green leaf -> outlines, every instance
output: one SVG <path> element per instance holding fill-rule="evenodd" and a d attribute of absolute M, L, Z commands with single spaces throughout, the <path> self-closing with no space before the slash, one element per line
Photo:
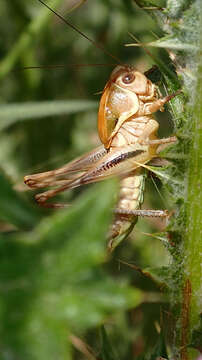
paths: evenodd
<path fill-rule="evenodd" d="M 153 281 L 154 281 L 160 286 L 164 285 L 165 286 L 169 286 L 169 275 L 170 277 L 169 271 L 169 267 L 167 266 L 164 266 L 160 267 L 150 267 L 143 270 L 143 272 L 149 275 Z"/>
<path fill-rule="evenodd" d="M 152 47 L 156 47 L 170 49 L 178 50 L 182 51 L 182 50 L 190 52 L 191 51 L 195 51 L 197 50 L 197 46 L 194 44 L 182 42 L 182 40 L 181 39 L 177 40 L 176 37 L 172 36 L 167 36 L 153 42 L 148 43 L 147 45 Z"/>
<path fill-rule="evenodd" d="M 0 219 L 4 221 L 14 225 L 22 229 L 27 229 L 32 227 L 38 222 L 40 218 L 36 210 L 24 199 L 22 195 L 15 191 L 12 187 L 10 180 L 1 172 L 0 175 Z"/>
<path fill-rule="evenodd" d="M 44 117 L 53 116 L 57 115 L 72 114 L 80 112 L 87 111 L 97 108 L 97 102 L 84 100 L 85 101 L 77 100 L 72 100 L 70 101 L 54 101 L 34 102 L 36 103 L 31 102 L 19 104 L 13 104 L 1 105 L 0 110 L 0 116 L 1 120 L 0 127 L 0 131 L 6 128 L 15 123 L 23 120 L 24 121 L 32 119 L 36 119 Z"/>
<path fill-rule="evenodd" d="M 159 357 L 166 359 L 168 358 L 168 356 L 166 348 L 165 341 L 163 333 L 162 332 L 159 336 L 158 340 L 155 347 L 154 348 L 149 359 L 151 360 L 155 360 Z"/>
<path fill-rule="evenodd" d="M 5 238 L 0 244 L 0 266 L 2 294 L 2 328 L 1 341 L 5 348 L 15 349 L 15 356 L 21 359 L 41 359 L 70 358 L 71 353 L 67 338 L 71 330 L 75 333 L 93 326 L 100 325 L 107 317 L 139 304 L 142 298 L 142 292 L 129 287 L 124 281 L 118 281 L 109 275 L 102 269 L 101 264 L 106 261 L 106 235 L 110 221 L 110 216 L 113 206 L 116 187 L 113 182 L 106 182 L 93 187 L 78 198 L 74 206 L 68 209 L 57 212 L 43 220 L 32 232 L 19 236 L 14 239 Z M 9 339 L 5 336 L 9 331 Z"/>
<path fill-rule="evenodd" d="M 41 9 L 39 14 L 33 18 L 33 19 L 25 29 L 22 33 L 18 40 L 11 49 L 9 53 L 7 55 L 0 63 L 0 78 L 2 78 L 7 75 L 7 74 L 13 67 L 18 59 L 22 54 L 29 46 L 35 36 L 37 36 L 44 26 L 46 26 L 48 22 L 53 14 L 44 7 L 41 6 Z M 49 2 L 49 5 L 53 8 L 59 5 L 61 1 L 62 0 L 53 0 Z"/>
<path fill-rule="evenodd" d="M 136 2 L 139 6 L 144 8 L 145 7 L 162 7 L 166 6 L 166 1 L 164 0 L 136 0 Z"/>
<path fill-rule="evenodd" d="M 102 345 L 100 357 L 104 360 L 117 360 L 117 356 L 115 356 L 114 351 L 110 342 L 109 338 L 105 329 L 103 325 L 100 330 L 101 336 L 101 341 Z"/>

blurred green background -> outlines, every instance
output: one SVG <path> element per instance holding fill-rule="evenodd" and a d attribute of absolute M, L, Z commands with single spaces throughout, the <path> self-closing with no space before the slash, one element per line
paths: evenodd
<path fill-rule="evenodd" d="M 96 128 L 99 93 L 103 88 L 113 67 L 82 66 L 82 64 L 113 64 L 113 60 L 63 23 L 36 0 L 9 0 L 0 3 L 1 20 L 0 25 L 0 75 L 1 79 L 0 138 L 1 145 L 0 156 L 0 305 L 0 345 L 1 359 L 83 359 L 87 358 L 120 359 L 130 359 L 149 352 L 163 338 L 159 334 L 164 317 L 170 322 L 166 299 L 161 293 L 159 283 L 142 273 L 139 269 L 151 268 L 157 281 L 158 268 L 168 265 L 169 258 L 165 248 L 167 241 L 166 235 L 161 233 L 165 225 L 162 221 L 140 219 L 131 236 L 109 257 L 106 248 L 106 234 L 118 192 L 117 183 L 112 181 L 90 186 L 60 195 L 62 200 L 73 204 L 68 210 L 58 211 L 39 209 L 33 199 L 34 191 L 29 191 L 23 183 L 23 175 L 55 168 L 96 146 L 99 142 Z M 129 32 L 133 34 L 142 42 L 149 42 L 161 35 L 152 18 L 131 0 L 95 0 L 83 1 L 77 8 L 78 1 L 54 0 L 48 4 L 56 7 L 58 12 L 65 16 L 82 31 L 124 62 L 135 65 L 140 71 L 145 71 L 156 62 L 140 48 L 123 46 L 132 41 Z M 150 176 L 147 182 L 144 208 L 170 208 L 159 180 Z M 172 130 L 168 114 L 163 114 L 160 119 L 162 135 L 166 135 Z M 48 65 L 46 69 L 21 70 L 24 66 Z M 166 54 L 153 50 L 153 55 L 167 61 Z M 84 355 L 87 344 L 93 349 L 94 354 Z M 84 342 L 79 352 L 79 338 Z M 60 70 L 53 65 L 65 64 Z M 124 263 L 135 264 L 138 268 L 128 266 Z M 114 350 L 110 348 L 108 340 Z"/>

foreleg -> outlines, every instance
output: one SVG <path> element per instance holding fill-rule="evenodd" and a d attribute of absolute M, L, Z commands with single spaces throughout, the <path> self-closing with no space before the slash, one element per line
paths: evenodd
<path fill-rule="evenodd" d="M 172 99 L 176 96 L 180 94 L 183 91 L 179 90 L 174 93 L 166 96 L 162 98 L 160 98 L 150 103 L 146 104 L 145 103 L 144 111 L 144 115 L 153 113 L 159 111 L 157 110 L 162 110 L 163 106 Z"/>

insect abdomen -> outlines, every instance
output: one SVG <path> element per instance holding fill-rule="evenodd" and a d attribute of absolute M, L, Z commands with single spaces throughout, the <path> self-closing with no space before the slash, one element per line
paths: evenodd
<path fill-rule="evenodd" d="M 112 243 L 114 248 L 116 245 L 127 237 L 133 229 L 137 221 L 137 216 L 129 215 L 130 210 L 136 210 L 140 208 L 143 202 L 143 198 L 145 182 L 145 177 L 143 169 L 137 169 L 134 174 L 125 178 L 121 180 L 120 187 L 120 195 L 119 200 L 117 205 L 117 209 L 122 213 L 116 213 L 113 224 L 111 228 L 110 235 L 111 245 Z"/>
<path fill-rule="evenodd" d="M 143 201 L 144 181 L 144 175 L 142 169 L 138 170 L 136 170 L 135 174 L 131 176 L 124 178 L 121 182 L 120 194 L 120 198 L 118 203 L 118 207 L 119 209 L 130 210 L 134 210 L 139 208 Z"/>

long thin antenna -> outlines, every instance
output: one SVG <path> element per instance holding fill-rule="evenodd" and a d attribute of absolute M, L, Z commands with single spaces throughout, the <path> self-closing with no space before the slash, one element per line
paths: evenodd
<path fill-rule="evenodd" d="M 63 69 L 67 67 L 69 68 L 74 67 L 72 68 L 89 67 L 94 67 L 92 66 L 99 67 L 112 66 L 116 66 L 116 64 L 115 63 L 111 64 L 99 63 L 90 63 L 88 64 L 62 64 L 48 65 L 30 66 L 26 66 L 21 68 L 17 68 L 12 72 L 17 72 L 26 70 L 41 69 L 52 69 L 56 68 L 59 69 Z"/>
<path fill-rule="evenodd" d="M 67 20 L 61 15 L 55 11 L 44 2 L 41 0 L 37 0 L 53 13 L 63 22 L 90 42 L 96 47 L 101 50 L 110 57 L 114 59 L 117 63 L 123 65 L 121 61 L 115 56 L 113 55 L 104 48 L 103 46 L 92 39 L 90 38 L 81 31 L 74 25 Z"/>

